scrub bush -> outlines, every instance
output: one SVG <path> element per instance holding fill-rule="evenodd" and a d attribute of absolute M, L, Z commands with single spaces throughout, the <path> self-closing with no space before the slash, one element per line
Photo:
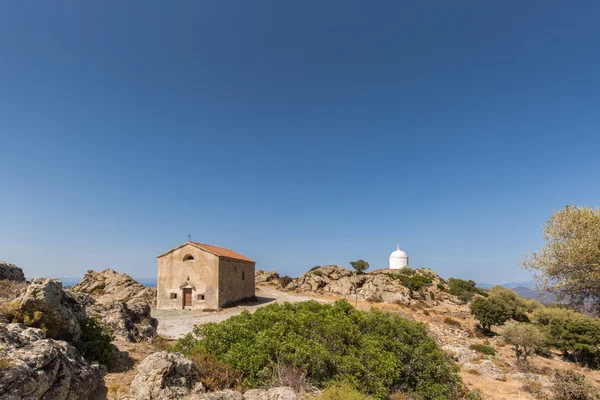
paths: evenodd
<path fill-rule="evenodd" d="M 322 304 L 315 301 L 296 303 L 273 304 L 259 309 L 252 314 L 246 311 L 223 322 L 196 326 L 193 333 L 180 340 L 172 350 L 191 355 L 204 351 L 235 369 L 243 372 L 243 384 L 248 388 L 266 386 L 274 375 L 274 370 L 282 366 L 293 367 L 305 372 L 307 381 L 318 387 L 325 388 L 337 382 L 344 382 L 364 394 L 383 400 L 391 393 L 401 392 L 418 399 L 447 400 L 464 398 L 467 394 L 457 373 L 459 368 L 436 344 L 428 335 L 424 324 L 409 321 L 399 316 L 374 309 L 368 312 L 355 309 L 347 301 L 341 300 L 331 304 Z"/>
<path fill-rule="evenodd" d="M 488 346 L 479 344 L 472 344 L 469 348 L 473 350 L 490 356 L 495 356 L 497 352 L 496 351 L 493 347 Z"/>

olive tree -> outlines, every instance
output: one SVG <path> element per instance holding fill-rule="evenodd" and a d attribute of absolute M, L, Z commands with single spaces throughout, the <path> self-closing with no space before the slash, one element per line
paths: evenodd
<path fill-rule="evenodd" d="M 355 270 L 357 274 L 363 274 L 369 267 L 369 263 L 364 260 L 361 259 L 356 261 L 350 262 L 350 263 Z"/>
<path fill-rule="evenodd" d="M 535 351 L 544 347 L 546 343 L 546 336 L 542 331 L 533 324 L 511 321 L 506 323 L 502 331 L 504 341 L 508 344 L 512 344 L 518 364 L 521 360 L 526 361 L 527 357 Z"/>
<path fill-rule="evenodd" d="M 580 308 L 587 304 L 600 311 L 600 209 L 574 206 L 567 206 L 563 209 L 555 212 L 545 225 L 543 234 L 546 244 L 538 251 L 532 253 L 525 258 L 522 264 L 524 268 L 534 271 L 538 289 L 557 294 L 558 300 L 564 300 Z"/>
<path fill-rule="evenodd" d="M 484 331 L 490 332 L 493 325 L 501 325 L 509 319 L 511 312 L 505 303 L 495 298 L 490 299 L 477 296 L 470 304 L 470 309 L 471 313 L 476 319 L 480 321 L 480 324 Z"/>

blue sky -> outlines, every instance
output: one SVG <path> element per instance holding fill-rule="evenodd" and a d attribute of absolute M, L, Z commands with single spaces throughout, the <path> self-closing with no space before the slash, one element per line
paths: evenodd
<path fill-rule="evenodd" d="M 280 1 L 167 2 L 149 1 L 59 2 L 1 2 L 0 9 L 0 257 L 23 266 L 28 276 L 81 276 L 89 269 L 113 268 L 143 279 L 155 276 L 157 254 L 184 242 L 189 232 L 198 241 L 231 248 L 257 261 L 257 267 L 297 276 L 314 265 L 340 264 L 364 257 L 373 267 L 384 267 L 397 242 L 409 255 L 413 267 L 430 267 L 444 276 L 457 276 L 491 283 L 530 279 L 517 265 L 526 253 L 542 245 L 541 226 L 554 210 L 568 204 L 597 205 L 600 194 L 600 51 L 600 5 L 592 1 L 491 2 L 469 1 L 378 2 Z"/>

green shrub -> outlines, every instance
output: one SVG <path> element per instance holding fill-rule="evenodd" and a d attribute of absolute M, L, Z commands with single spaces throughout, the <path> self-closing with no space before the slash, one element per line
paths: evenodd
<path fill-rule="evenodd" d="M 80 323 L 82 334 L 80 340 L 74 343 L 77 348 L 84 358 L 90 361 L 97 361 L 105 365 L 110 368 L 114 368 L 118 364 L 118 360 L 115 354 L 115 347 L 110 343 L 114 338 L 112 330 L 102 323 L 101 318 L 97 315 L 91 315 L 84 321 Z"/>
<path fill-rule="evenodd" d="M 565 357 L 586 366 L 593 368 L 600 368 L 600 350 L 598 346 L 600 342 L 600 321 L 569 309 L 551 307 L 543 307 L 535 310 L 532 314 L 532 319 L 545 326 L 545 331 L 548 337 L 548 344 L 560 350 Z"/>
<path fill-rule="evenodd" d="M 348 384 L 340 383 L 334 383 L 322 392 L 318 399 L 319 400 L 371 400 L 372 398 L 368 396 L 361 393 Z"/>
<path fill-rule="evenodd" d="M 439 283 L 436 285 L 438 289 L 442 291 L 445 290 L 445 285 L 441 283 Z"/>
<path fill-rule="evenodd" d="M 469 348 L 473 350 L 490 356 L 495 356 L 496 354 L 497 353 L 495 349 L 489 346 L 478 344 L 472 344 Z"/>
<path fill-rule="evenodd" d="M 312 272 L 321 268 L 321 266 L 317 266 L 319 265 L 313 267 L 308 271 L 311 272 Z"/>
<path fill-rule="evenodd" d="M 502 332 L 504 341 L 509 344 L 513 345 L 516 357 L 518 363 L 520 363 L 522 357 L 524 361 L 535 351 L 543 348 L 547 342 L 545 334 L 533 324 L 511 321 L 506 324 Z"/>
<path fill-rule="evenodd" d="M 410 276 L 414 275 L 416 272 L 414 269 L 408 266 L 406 266 L 401 268 L 397 271 L 401 274 L 407 275 Z"/>
<path fill-rule="evenodd" d="M 364 274 L 367 269 L 369 268 L 369 263 L 366 261 L 361 259 L 356 261 L 350 262 L 351 265 L 354 269 L 357 274 Z"/>
<path fill-rule="evenodd" d="M 348 302 L 341 300 L 331 304 L 322 304 L 315 301 L 296 303 L 273 304 L 259 309 L 252 314 L 246 311 L 223 322 L 196 326 L 193 333 L 178 342 L 173 350 L 188 354 L 205 351 L 234 368 L 244 373 L 244 385 L 248 387 L 259 387 L 268 384 L 276 366 L 292 366 L 305 372 L 307 380 L 322 389 L 334 382 L 345 382 L 363 393 L 379 398 L 384 398 L 391 392 L 399 391 L 426 399 L 457 399 L 464 395 L 464 389 L 457 374 L 458 368 L 444 353 L 428 335 L 424 324 L 408 321 L 397 315 L 373 309 L 367 312 L 355 309 Z"/>
<path fill-rule="evenodd" d="M 462 292 L 458 297 L 461 302 L 465 304 L 471 301 L 472 299 L 475 295 L 475 293 L 471 292 Z"/>
<path fill-rule="evenodd" d="M 231 389 L 242 391 L 243 389 L 242 383 L 243 377 L 243 373 L 230 367 L 229 365 L 216 359 L 213 355 L 208 354 L 204 351 L 200 351 L 188 356 L 198 367 L 201 372 L 200 380 L 206 389 L 210 392 Z"/>
<path fill-rule="evenodd" d="M 285 276 L 280 277 L 280 283 L 281 287 L 285 288 L 286 287 L 293 281 L 293 279 L 287 275 L 283 275 Z"/>
<path fill-rule="evenodd" d="M 453 318 L 446 316 L 443 320 L 444 323 L 451 326 L 459 327 L 461 326 L 460 322 Z"/>
<path fill-rule="evenodd" d="M 484 291 L 476 287 L 476 283 L 472 280 L 465 280 L 457 278 L 449 278 L 447 282 L 449 289 L 449 293 L 455 296 L 461 297 L 460 296 L 466 293 L 471 293 L 469 300 L 473 297 L 473 294 L 479 294 L 487 298 L 487 293 Z"/>
<path fill-rule="evenodd" d="M 431 285 L 433 281 L 430 277 L 420 275 L 410 276 L 409 281 L 407 286 L 410 290 L 414 291 L 418 291 L 424 287 L 429 286 Z"/>
<path fill-rule="evenodd" d="M 499 286 L 494 286 L 489 293 L 489 299 L 495 299 L 499 302 L 502 302 L 510 312 L 510 318 L 522 322 L 529 322 L 528 314 L 532 312 L 537 308 L 542 307 L 542 304 L 534 300 L 522 298 L 515 292 L 509 289 Z"/>
<path fill-rule="evenodd" d="M 575 371 L 569 370 L 562 371 L 556 370 L 555 377 L 551 390 L 552 394 L 551 400 L 596 400 L 600 399 L 600 394 L 598 390 L 588 382 L 585 376 Z"/>
<path fill-rule="evenodd" d="M 510 311 L 503 302 L 493 298 L 487 299 L 488 298 L 477 297 L 471 302 L 470 307 L 471 314 L 479 321 L 481 326 L 485 331 L 490 332 L 493 325 L 501 325 L 509 319 Z"/>

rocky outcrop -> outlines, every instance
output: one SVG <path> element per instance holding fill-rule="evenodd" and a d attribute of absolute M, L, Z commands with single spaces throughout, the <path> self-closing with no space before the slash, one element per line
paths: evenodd
<path fill-rule="evenodd" d="M 93 394 L 103 385 L 104 368 L 97 363 L 89 363 L 83 359 L 76 349 L 66 342 L 48 339 L 42 329 L 30 328 L 20 324 L 0 324 L 0 398 L 9 400 L 28 399 L 42 399 L 73 400 L 93 398 Z"/>
<path fill-rule="evenodd" d="M 23 270 L 19 267 L 13 264 L 8 263 L 0 260 L 0 280 L 8 280 L 20 282 L 25 282 L 25 276 Z"/>
<path fill-rule="evenodd" d="M 156 289 L 147 287 L 136 281 L 128 275 L 109 269 L 98 272 L 90 270 L 86 273 L 81 282 L 72 287 L 72 291 L 91 295 L 97 303 L 105 305 L 110 305 L 115 302 L 124 302 L 130 304 L 144 302 L 153 307 L 156 301 Z"/>
<path fill-rule="evenodd" d="M 399 302 L 408 303 L 411 301 L 409 289 L 403 286 L 396 280 L 384 274 L 367 274 L 357 275 L 348 269 L 337 266 L 325 266 L 314 269 L 294 280 L 285 289 L 295 289 L 302 292 L 312 292 L 330 294 L 342 296 L 358 296 L 359 299 L 375 301 Z"/>
<path fill-rule="evenodd" d="M 448 345 L 441 347 L 445 351 L 459 363 L 464 370 L 475 371 L 480 375 L 484 377 L 501 381 L 506 380 L 506 376 L 502 370 L 488 358 L 490 356 L 485 356 L 472 350 L 468 346 L 470 344 L 466 342 L 464 345 Z"/>
<path fill-rule="evenodd" d="M 132 381 L 130 391 L 133 400 L 169 400 L 174 399 L 197 400 L 300 400 L 299 396 L 289 387 L 280 387 L 268 389 L 255 389 L 249 390 L 243 394 L 232 390 L 225 390 L 207 393 L 200 380 L 202 373 L 193 362 L 181 354 L 163 351 L 149 355 L 138 367 L 138 373 Z"/>
<path fill-rule="evenodd" d="M 47 331 L 47 335 L 52 338 L 72 342 L 79 340 L 81 333 L 80 322 L 86 319 L 86 315 L 84 309 L 72 295 L 62 289 L 62 285 L 61 281 L 57 279 L 41 278 L 34 278 L 23 295 L 18 298 L 15 302 L 18 306 L 18 312 L 21 317 L 33 320 L 39 326 L 44 326 Z"/>
<path fill-rule="evenodd" d="M 200 375 L 197 367 L 193 362 L 181 354 L 163 351 L 152 354 L 142 361 L 138 368 L 138 373 L 131 383 L 131 394 L 134 399 L 147 400 L 165 400 L 186 398 L 188 396 L 205 392 L 203 385 L 199 380 Z"/>
<path fill-rule="evenodd" d="M 86 314 L 96 314 L 100 316 L 105 324 L 110 327 L 118 338 L 132 342 L 152 339 L 156 334 L 158 322 L 155 318 L 151 317 L 151 305 L 155 304 L 156 294 L 155 289 L 146 287 L 125 274 L 108 269 L 101 272 L 88 271 L 83 280 L 72 288 L 73 294 L 85 308 Z"/>
<path fill-rule="evenodd" d="M 279 283 L 280 278 L 279 274 L 275 271 L 271 271 L 257 270 L 255 273 L 255 282 L 256 284 L 265 283 Z"/>

